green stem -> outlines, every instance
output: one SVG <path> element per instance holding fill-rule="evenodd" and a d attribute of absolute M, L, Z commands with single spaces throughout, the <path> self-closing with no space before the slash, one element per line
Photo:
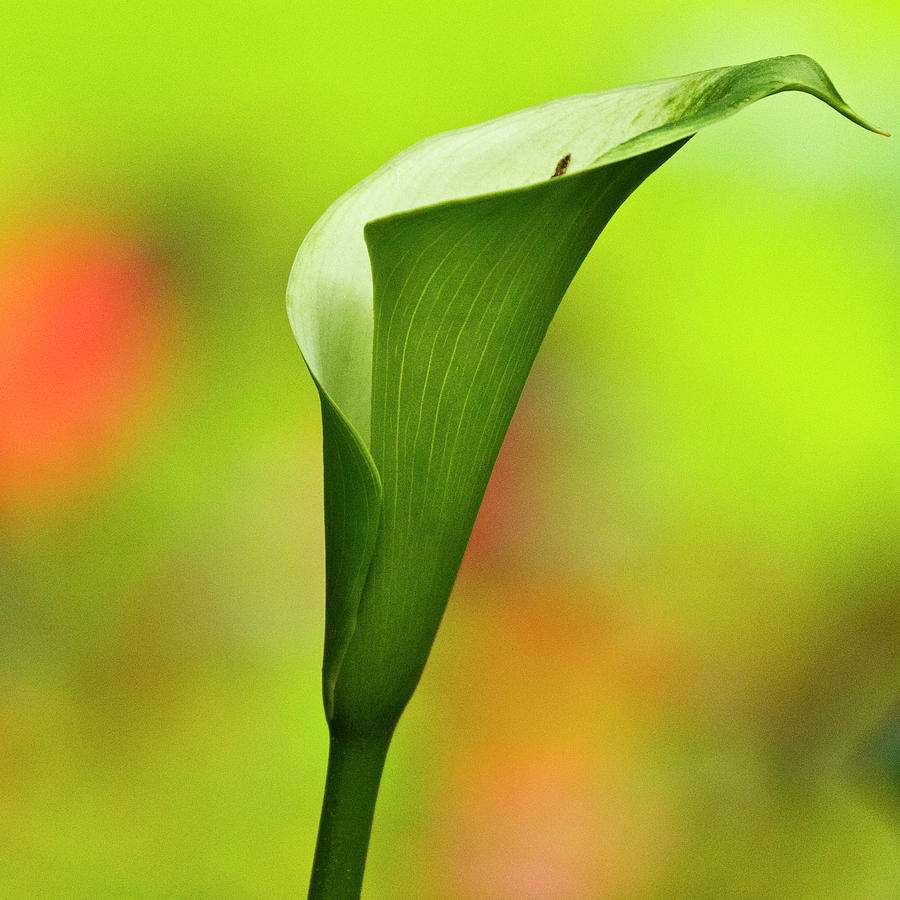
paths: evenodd
<path fill-rule="evenodd" d="M 349 735 L 332 727 L 324 798 L 309 892 L 309 900 L 357 900 L 360 895 L 377 794 L 392 731 L 370 735 Z"/>

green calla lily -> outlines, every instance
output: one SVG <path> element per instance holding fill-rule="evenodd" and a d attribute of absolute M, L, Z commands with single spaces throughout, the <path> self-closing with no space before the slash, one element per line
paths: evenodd
<path fill-rule="evenodd" d="M 576 271 L 611 216 L 635 188 L 698 131 L 767 96 L 790 89 L 810 93 L 862 127 L 878 132 L 849 108 L 819 65 L 806 56 L 784 56 L 606 91 L 562 98 L 481 124 L 433 136 L 402 152 L 337 200 L 309 232 L 296 257 L 287 293 L 290 322 L 321 397 L 325 480 L 326 620 L 323 690 L 332 739 L 328 784 L 311 896 L 357 896 L 378 780 L 391 733 L 421 676 L 494 463 L 529 370 L 556 309 Z M 347 861 L 361 841 L 362 860 Z M 349 782 L 369 785 L 354 792 Z"/>

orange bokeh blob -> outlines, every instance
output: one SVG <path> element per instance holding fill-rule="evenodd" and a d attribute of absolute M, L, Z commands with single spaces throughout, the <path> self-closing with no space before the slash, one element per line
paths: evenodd
<path fill-rule="evenodd" d="M 163 271 L 142 239 L 106 225 L 89 222 L 53 222 L 18 235 L 0 247 L 0 508 L 58 501 L 100 476 L 114 459 L 154 396 L 160 380 L 168 321 L 165 312 Z"/>

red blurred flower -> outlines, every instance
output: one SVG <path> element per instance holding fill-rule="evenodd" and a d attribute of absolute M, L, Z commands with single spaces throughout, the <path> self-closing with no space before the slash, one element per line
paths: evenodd
<path fill-rule="evenodd" d="M 140 239 L 90 222 L 54 223 L 19 235 L 0 248 L 0 507 L 59 500 L 106 471 L 155 392 L 150 389 L 159 382 L 162 342 L 167 323 L 163 314 L 161 271 Z"/>

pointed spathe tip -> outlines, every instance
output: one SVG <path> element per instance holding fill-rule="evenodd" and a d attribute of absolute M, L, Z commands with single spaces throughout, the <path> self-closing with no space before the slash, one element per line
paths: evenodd
<path fill-rule="evenodd" d="M 869 131 L 887 137 L 892 137 L 890 133 L 872 124 L 860 116 L 851 108 L 845 104 L 841 104 L 837 109 L 847 118 Z"/>

